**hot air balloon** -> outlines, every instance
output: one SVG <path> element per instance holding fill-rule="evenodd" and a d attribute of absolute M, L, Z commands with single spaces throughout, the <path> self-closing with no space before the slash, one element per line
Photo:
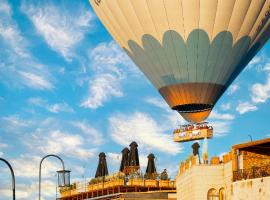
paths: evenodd
<path fill-rule="evenodd" d="M 152 83 L 172 109 L 177 111 L 188 121 L 194 123 L 202 122 L 207 118 L 218 100 L 237 76 L 267 41 L 270 35 L 270 0 L 90 0 L 92 7 L 103 24 L 117 42 Z"/>

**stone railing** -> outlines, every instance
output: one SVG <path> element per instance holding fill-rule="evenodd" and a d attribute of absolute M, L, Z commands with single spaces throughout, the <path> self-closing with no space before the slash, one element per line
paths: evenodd
<path fill-rule="evenodd" d="M 257 167 L 253 167 L 249 169 L 240 169 L 236 171 L 233 172 L 233 181 L 236 181 L 248 179 L 260 178 L 263 177 L 270 176 L 270 165 L 266 165 L 266 166 Z"/>

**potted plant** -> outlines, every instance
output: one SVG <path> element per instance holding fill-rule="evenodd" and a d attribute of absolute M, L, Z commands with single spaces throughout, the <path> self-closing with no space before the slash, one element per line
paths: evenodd
<path fill-rule="evenodd" d="M 165 168 L 161 174 L 160 173 L 159 187 L 170 187 L 170 181 L 168 177 L 167 171 Z"/>

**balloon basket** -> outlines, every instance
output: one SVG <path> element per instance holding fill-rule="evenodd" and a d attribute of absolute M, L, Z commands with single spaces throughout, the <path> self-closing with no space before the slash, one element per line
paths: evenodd
<path fill-rule="evenodd" d="M 213 127 L 208 125 L 207 121 L 202 123 L 192 124 L 182 125 L 178 128 L 174 130 L 173 134 L 174 136 L 173 138 L 174 142 L 186 142 L 196 140 L 200 140 L 206 138 L 210 139 L 211 138 L 213 137 Z"/>

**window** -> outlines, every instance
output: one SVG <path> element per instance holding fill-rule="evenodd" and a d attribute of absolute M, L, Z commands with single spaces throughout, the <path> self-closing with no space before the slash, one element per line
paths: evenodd
<path fill-rule="evenodd" d="M 225 192 L 224 188 L 221 188 L 219 191 L 219 200 L 225 200 Z"/>
<path fill-rule="evenodd" d="M 209 190 L 207 194 L 207 200 L 225 200 L 225 190 L 224 188 L 220 188 L 220 189 L 219 191 L 213 188 Z"/>
<path fill-rule="evenodd" d="M 219 200 L 219 195 L 217 190 L 212 188 L 212 189 L 209 190 L 207 194 L 207 200 Z"/>

